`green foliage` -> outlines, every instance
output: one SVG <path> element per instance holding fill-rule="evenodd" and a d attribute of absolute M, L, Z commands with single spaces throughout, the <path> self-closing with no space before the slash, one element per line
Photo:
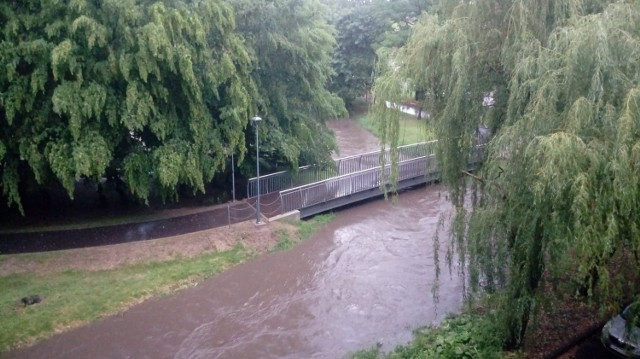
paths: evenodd
<path fill-rule="evenodd" d="M 273 251 L 282 251 L 290 249 L 294 246 L 296 242 L 291 237 L 289 233 L 285 230 L 280 230 L 275 232 L 275 234 L 278 238 L 278 241 L 276 245 L 273 249 Z"/>
<path fill-rule="evenodd" d="M 375 16 L 385 22 L 388 27 L 376 48 L 397 48 L 405 45 L 412 31 L 413 27 L 423 13 L 430 10 L 433 6 L 434 1 L 430 0 L 374 0 L 372 3 L 375 9 Z"/>
<path fill-rule="evenodd" d="M 352 359 L 377 359 L 381 357 L 380 348 L 381 348 L 381 344 L 379 342 L 376 346 L 371 348 L 372 349 L 365 350 L 361 350 L 357 352 L 346 356 Z"/>
<path fill-rule="evenodd" d="M 380 358 L 395 359 L 432 359 L 448 358 L 453 359 L 500 358 L 502 351 L 502 339 L 500 330 L 491 319 L 491 315 L 474 313 L 470 313 L 459 316 L 446 318 L 440 325 L 426 327 L 415 332 L 413 341 L 409 345 L 396 347 L 394 351 L 387 354 L 380 353 L 380 346 L 364 351 L 358 352 L 351 356 L 352 359 Z"/>
<path fill-rule="evenodd" d="M 275 233 L 279 240 L 273 250 L 276 251 L 281 251 L 288 250 L 295 246 L 299 242 L 308 239 L 323 225 L 331 221 L 336 216 L 331 213 L 329 214 L 324 214 L 318 215 L 308 220 L 295 222 L 297 228 L 296 235 L 293 239 L 291 233 L 283 229 L 279 230 Z"/>
<path fill-rule="evenodd" d="M 476 314 L 466 314 L 461 316 L 448 318 L 436 327 L 430 327 L 417 331 L 415 340 L 409 346 L 396 348 L 394 352 L 388 355 L 388 359 L 415 358 L 449 358 L 453 359 L 470 358 L 499 358 L 502 346 L 502 337 L 489 316 L 483 316 Z"/>
<path fill-rule="evenodd" d="M 260 124 L 261 156 L 265 155 L 265 169 L 270 170 L 279 167 L 297 167 L 302 164 L 329 164 L 331 151 L 335 149 L 335 141 L 323 121 L 332 118 L 342 116 L 346 113 L 343 102 L 326 88 L 332 72 L 331 59 L 335 42 L 332 28 L 327 24 L 324 7 L 316 0 L 278 0 L 274 1 L 232 0 L 238 18 L 238 29 L 244 36 L 250 53 L 256 62 L 252 76 L 259 89 L 258 104 L 258 114 L 265 120 Z"/>
<path fill-rule="evenodd" d="M 331 213 L 327 213 L 325 214 L 317 215 L 312 218 L 313 219 L 302 221 L 297 224 L 299 237 L 303 240 L 310 238 L 317 230 L 321 226 L 330 222 L 335 218 L 335 214 Z"/>
<path fill-rule="evenodd" d="M 377 57 L 376 52 L 381 48 L 391 49 L 404 45 L 414 24 L 422 13 L 431 7 L 431 0 L 376 0 L 361 2 L 347 2 L 352 5 L 344 7 L 333 20 L 336 28 L 337 47 L 333 59 L 333 66 L 335 73 L 331 81 L 331 89 L 337 93 L 346 103 L 349 108 L 358 97 L 365 95 L 371 90 Z"/>
<path fill-rule="evenodd" d="M 348 107 L 358 98 L 370 90 L 373 78 L 373 72 L 376 58 L 375 45 L 387 28 L 386 24 L 372 14 L 373 6 L 362 6 L 355 9 L 339 18 L 335 25 L 337 33 L 337 45 L 333 60 L 333 66 L 335 73 L 331 81 L 331 88 L 344 100 Z"/>
<path fill-rule="evenodd" d="M 393 96 L 392 86 L 381 86 L 394 80 L 426 93 L 424 105 L 434 115 L 439 143 L 439 164 L 444 181 L 450 189 L 450 197 L 459 210 L 452 235 L 459 262 L 468 264 L 468 296 L 477 290 L 503 288 L 506 296 L 499 304 L 509 348 L 521 343 L 531 316 L 535 315 L 547 280 L 556 280 L 555 275 L 583 285 L 588 298 L 604 306 L 616 303 L 625 291 L 636 292 L 626 278 L 638 275 L 640 241 L 638 215 L 640 196 L 638 156 L 640 145 L 640 91 L 638 87 L 640 68 L 640 1 L 568 1 L 540 2 L 496 0 L 477 2 L 443 1 L 436 7 L 437 15 L 425 15 L 416 26 L 408 45 L 387 60 L 391 65 L 376 82 L 377 97 Z M 488 126 L 494 135 L 484 151 L 484 163 L 471 187 L 463 175 L 478 126 Z M 494 106 L 483 106 L 483 99 L 492 92 L 495 102 Z M 387 124 L 390 136 L 398 136 L 393 124 Z M 472 188 L 472 196 L 466 197 L 468 188 Z"/>
<path fill-rule="evenodd" d="M 21 207 L 19 183 L 36 183 L 42 187 L 54 181 L 61 183 L 73 198 L 74 183 L 83 178 L 99 181 L 108 171 L 124 177 L 131 193 L 144 201 L 156 190 L 167 197 L 176 197 L 176 189 L 183 184 L 195 191 L 204 191 L 204 184 L 223 168 L 227 156 L 225 149 L 244 155 L 244 130 L 255 107 L 250 100 L 257 90 L 250 75 L 251 61 L 241 38 L 235 31 L 235 20 L 232 8 L 218 0 L 192 2 L 176 1 L 107 0 L 102 2 L 76 1 L 32 1 L 3 3 L 0 7 L 0 68 L 0 147 L 0 164 L 3 195 L 10 205 Z"/>

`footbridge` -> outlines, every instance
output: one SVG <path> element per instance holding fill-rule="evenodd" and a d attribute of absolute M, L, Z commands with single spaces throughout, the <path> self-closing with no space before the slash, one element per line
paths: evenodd
<path fill-rule="evenodd" d="M 260 176 L 261 213 L 268 218 L 298 210 L 301 218 L 307 217 L 371 198 L 383 195 L 392 188 L 392 184 L 395 183 L 395 189 L 399 190 L 439 180 L 440 176 L 435 153 L 437 141 L 430 141 L 400 147 L 393 149 L 372 152 L 336 159 L 333 168 L 322 169 L 312 166 L 300 167 L 297 172 L 285 171 Z M 477 146 L 469 152 L 469 168 L 474 168 L 481 160 L 481 146 Z M 258 195 L 257 190 L 258 178 L 249 179 L 247 190 L 247 197 L 254 200 Z"/>

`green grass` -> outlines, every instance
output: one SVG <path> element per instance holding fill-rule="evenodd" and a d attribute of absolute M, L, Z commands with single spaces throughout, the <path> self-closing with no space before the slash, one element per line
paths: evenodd
<path fill-rule="evenodd" d="M 273 249 L 272 251 L 280 251 L 287 250 L 291 248 L 295 245 L 296 242 L 292 239 L 290 234 L 285 230 L 279 230 L 275 232 L 279 239 L 276 245 Z"/>
<path fill-rule="evenodd" d="M 278 230 L 276 233 L 279 239 L 276 245 L 273 249 L 273 251 L 280 251 L 287 250 L 291 248 L 300 241 L 305 240 L 315 233 L 318 227 L 331 221 L 336 216 L 332 213 L 315 216 L 312 220 L 306 221 L 301 221 L 296 223 L 298 231 L 297 232 L 297 238 L 292 238 L 288 232 L 284 230 Z"/>
<path fill-rule="evenodd" d="M 435 133 L 428 119 L 421 119 L 419 120 L 414 116 L 406 114 L 400 114 L 399 146 L 434 140 L 435 138 Z M 380 137 L 378 124 L 372 114 L 363 113 L 355 116 L 354 118 L 358 124 L 369 131 L 377 137 Z"/>
<path fill-rule="evenodd" d="M 330 222 L 335 218 L 335 213 L 328 213 L 315 216 L 310 220 L 301 221 L 297 224 L 298 230 L 298 235 L 301 240 L 305 240 L 311 237 L 317 230 L 320 226 Z"/>
<path fill-rule="evenodd" d="M 367 350 L 362 350 L 352 354 L 350 359 L 377 359 L 381 357 L 382 353 L 380 352 L 381 344 L 379 343 L 373 347 Z"/>
<path fill-rule="evenodd" d="M 49 336 L 57 331 L 89 322 L 105 316 L 119 312 L 150 297 L 165 295 L 214 275 L 238 263 L 245 261 L 253 255 L 239 244 L 231 250 L 213 254 L 208 254 L 193 258 L 141 264 L 111 270 L 95 271 L 68 271 L 51 275 L 16 274 L 0 277 L 0 324 L 0 352 Z M 23 308 L 19 298 L 36 293 L 44 298 L 42 303 Z"/>
<path fill-rule="evenodd" d="M 145 263 L 108 270 L 95 271 L 79 270 L 46 275 L 24 274 L 14 274 L 0 277 L 0 353 L 14 348 L 31 344 L 41 339 L 46 338 L 59 331 L 89 323 L 97 319 L 123 311 L 131 306 L 153 297 L 168 295 L 215 275 L 239 263 L 249 260 L 255 255 L 240 244 L 232 249 L 224 252 L 203 254 L 193 258 L 179 258 L 167 261 Z M 323 215 L 297 224 L 298 229 L 294 239 L 289 234 L 279 249 L 284 250 L 290 248 L 301 240 L 309 238 L 321 225 L 331 220 L 334 215 Z M 27 307 L 23 307 L 20 300 L 23 296 L 39 294 L 43 299 L 42 303 Z M 37 262 L 56 256 L 56 252 L 28 254 L 30 259 Z M 10 255 L 0 256 L 0 261 L 6 260 Z"/>

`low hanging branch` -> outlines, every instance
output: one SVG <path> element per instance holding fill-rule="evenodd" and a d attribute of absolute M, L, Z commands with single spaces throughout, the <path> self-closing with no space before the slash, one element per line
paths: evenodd
<path fill-rule="evenodd" d="M 482 183 L 483 184 L 487 184 L 487 181 L 483 178 L 471 173 L 467 171 L 462 171 L 462 173 Z M 490 184 L 492 184 L 500 195 L 503 200 L 504 200 L 508 199 L 506 195 L 498 183 L 491 181 Z M 502 172 L 502 170 L 500 173 L 497 178 L 499 177 Z"/>
<path fill-rule="evenodd" d="M 486 184 L 486 182 L 484 178 L 478 176 L 471 173 L 467 171 L 462 171 L 462 173 L 484 184 Z"/>

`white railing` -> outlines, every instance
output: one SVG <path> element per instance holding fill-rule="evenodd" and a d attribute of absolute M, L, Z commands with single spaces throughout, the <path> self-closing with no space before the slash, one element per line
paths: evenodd
<path fill-rule="evenodd" d="M 260 189 L 261 195 L 285 190 L 290 188 L 320 181 L 331 178 L 335 176 L 341 176 L 381 166 L 382 151 L 375 151 L 366 153 L 342 158 L 335 160 L 335 170 L 331 169 L 320 169 L 314 166 L 308 166 L 300 167 L 296 174 L 289 171 L 282 171 L 262 176 L 260 176 Z M 402 146 L 393 151 L 388 149 L 384 151 L 384 163 L 390 163 L 392 154 L 397 154 L 399 161 L 402 161 L 435 154 L 435 147 L 437 141 L 425 142 Z M 247 197 L 251 198 L 257 196 L 257 177 L 249 179 L 247 187 Z"/>
<path fill-rule="evenodd" d="M 262 195 L 280 191 L 289 188 L 326 179 L 337 175 L 336 171 L 332 169 L 323 169 L 313 166 L 305 166 L 299 168 L 297 173 L 293 173 L 290 171 L 282 171 L 265 175 L 260 177 L 260 191 Z M 257 196 L 257 179 L 254 177 L 249 180 L 247 187 L 247 197 L 250 198 Z"/>
<path fill-rule="evenodd" d="M 360 192 L 378 188 L 381 188 L 381 184 L 390 184 L 391 164 L 387 164 L 383 167 L 379 166 L 352 173 L 347 174 L 289 189 L 280 191 L 281 207 L 284 213 L 303 208 Z M 435 154 L 401 161 L 398 166 L 398 181 L 424 176 L 438 171 Z"/>
<path fill-rule="evenodd" d="M 387 185 L 391 184 L 391 170 L 392 166 L 387 160 L 384 167 L 380 165 L 330 178 L 316 182 L 281 191 L 280 192 L 281 208 L 283 213 L 311 206 L 372 189 L 381 188 L 382 184 Z M 398 182 L 421 177 L 432 180 L 438 176 L 438 164 L 433 145 L 429 145 L 427 154 L 416 158 L 411 158 L 414 153 L 402 153 L 408 149 L 399 150 L 400 159 L 397 170 L 397 176 L 394 180 Z M 475 169 L 482 161 L 482 152 L 485 145 L 477 145 L 469 152 L 469 170 Z M 365 158 L 369 153 L 359 157 Z"/>

